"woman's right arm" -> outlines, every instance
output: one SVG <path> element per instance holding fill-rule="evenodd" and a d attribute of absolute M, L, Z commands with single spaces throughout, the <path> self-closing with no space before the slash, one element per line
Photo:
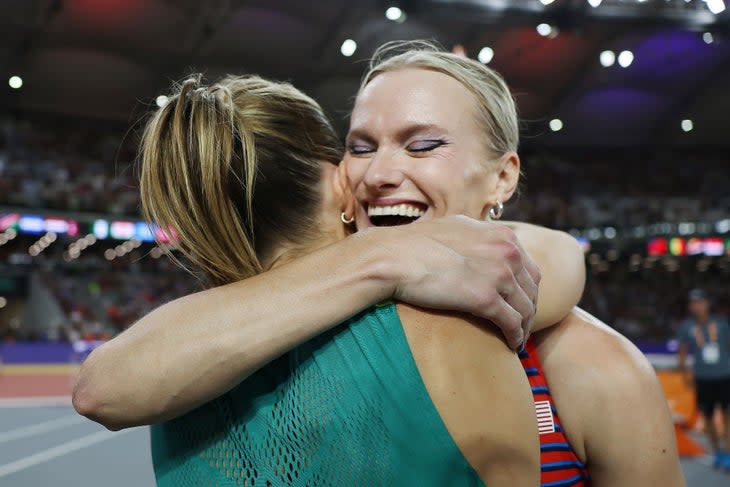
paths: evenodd
<path fill-rule="evenodd" d="M 74 389 L 73 402 L 78 412 L 113 430 L 163 421 L 180 415 L 224 393 L 273 359 L 373 304 L 388 298 L 402 299 L 415 305 L 461 311 L 497 322 L 513 347 L 524 337 L 523 317 L 533 315 L 539 272 L 507 227 L 496 223 L 480 222 L 463 217 L 449 217 L 415 225 L 365 231 L 277 268 L 244 281 L 214 288 L 171 301 L 148 314 L 120 335 L 92 352 L 82 366 Z"/>

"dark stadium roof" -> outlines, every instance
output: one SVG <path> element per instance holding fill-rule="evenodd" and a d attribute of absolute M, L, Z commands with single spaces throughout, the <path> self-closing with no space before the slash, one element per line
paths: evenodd
<path fill-rule="evenodd" d="M 461 43 L 474 58 L 484 45 L 495 51 L 491 65 L 504 75 L 518 98 L 521 114 L 540 143 L 550 146 L 676 145 L 730 146 L 727 124 L 730 107 L 730 14 L 711 14 L 705 0 L 604 0 L 598 8 L 591 8 L 586 0 L 477 0 L 467 1 L 431 0 L 392 1 L 296 0 L 17 0 L 1 2 L 0 31 L 0 106 L 10 110 L 68 114 L 132 121 L 170 87 L 170 82 L 194 70 L 203 70 L 211 79 L 226 73 L 254 72 L 279 79 L 289 79 L 319 100 L 337 120 L 343 121 L 364 68 L 364 59 L 382 42 L 395 39 L 435 38 L 448 47 Z M 600 52 L 631 50 L 636 58 L 628 68 L 600 66 Z M 385 19 L 385 8 L 394 5 L 402 7 L 408 17 L 401 23 Z M 357 41 L 358 49 L 350 59 L 340 54 L 340 46 L 347 37 Z M 534 27 L 543 21 L 559 28 L 558 36 L 542 37 Z M 5 80 L 18 73 L 25 82 L 20 90 L 11 90 Z M 557 117 L 564 121 L 563 131 L 551 133 L 546 121 Z M 680 127 L 682 119 L 692 119 L 695 130 L 685 134 Z"/>

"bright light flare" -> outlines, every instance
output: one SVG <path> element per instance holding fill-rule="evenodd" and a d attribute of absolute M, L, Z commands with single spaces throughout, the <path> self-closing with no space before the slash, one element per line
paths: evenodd
<path fill-rule="evenodd" d="M 346 39 L 342 44 L 340 50 L 343 56 L 348 57 L 352 56 L 356 52 L 357 48 L 357 44 L 354 40 L 350 39 Z"/>
<path fill-rule="evenodd" d="M 478 56 L 478 60 L 484 64 L 488 64 L 492 60 L 494 56 L 494 52 L 492 48 L 488 47 L 484 47 L 479 51 Z"/>
<path fill-rule="evenodd" d="M 629 50 L 625 50 L 620 53 L 618 57 L 618 62 L 621 67 L 626 68 L 630 66 L 633 62 L 635 58 L 633 53 Z"/>
<path fill-rule="evenodd" d="M 8 83 L 11 88 L 16 89 L 20 89 L 23 85 L 23 80 L 20 76 L 14 75 L 9 78 Z"/>
<path fill-rule="evenodd" d="M 611 50 L 603 50 L 599 56 L 599 60 L 602 66 L 607 68 L 613 65 L 616 61 L 616 57 L 615 53 Z"/>
<path fill-rule="evenodd" d="M 561 119 L 555 118 L 550 121 L 549 124 L 550 129 L 554 132 L 557 132 L 563 129 L 564 125 Z"/>

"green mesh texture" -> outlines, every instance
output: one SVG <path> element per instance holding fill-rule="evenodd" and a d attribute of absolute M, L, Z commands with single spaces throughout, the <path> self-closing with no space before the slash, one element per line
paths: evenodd
<path fill-rule="evenodd" d="M 225 395 L 180 418 L 151 427 L 152 449 L 156 476 L 159 487 L 226 486 L 262 487 L 409 486 L 460 486 L 483 485 L 453 442 L 428 396 L 412 357 L 394 305 L 387 305 L 362 314 L 328 333 L 305 344 L 264 368 Z"/>

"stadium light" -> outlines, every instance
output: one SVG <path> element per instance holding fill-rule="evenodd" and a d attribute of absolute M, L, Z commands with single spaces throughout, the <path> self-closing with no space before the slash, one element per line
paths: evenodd
<path fill-rule="evenodd" d="M 549 122 L 549 126 L 552 131 L 555 132 L 562 130 L 563 126 L 564 126 L 562 120 L 555 118 Z"/>
<path fill-rule="evenodd" d="M 714 41 L 714 37 L 712 33 L 710 32 L 705 32 L 703 35 L 703 41 L 707 44 L 712 44 Z"/>
<path fill-rule="evenodd" d="M 718 15 L 726 10 L 726 6 L 724 0 L 705 0 L 707 6 L 711 13 Z"/>
<path fill-rule="evenodd" d="M 385 15 L 388 20 L 396 21 L 402 14 L 402 10 L 400 8 L 396 7 L 391 7 L 386 10 L 386 11 Z"/>
<path fill-rule="evenodd" d="M 681 127 L 684 132 L 688 132 L 692 131 L 694 127 L 693 125 L 693 121 L 690 119 L 683 119 L 681 123 Z"/>
<path fill-rule="evenodd" d="M 486 64 L 488 64 L 492 60 L 494 56 L 494 52 L 492 48 L 488 47 L 484 47 L 479 51 L 478 55 L 478 59 L 481 63 Z"/>
<path fill-rule="evenodd" d="M 548 36 L 552 33 L 553 29 L 549 24 L 545 23 L 540 23 L 536 28 L 538 34 L 544 37 Z"/>
<path fill-rule="evenodd" d="M 602 0 L 588 0 L 589 5 L 594 8 L 596 8 L 600 6 L 602 2 Z"/>
<path fill-rule="evenodd" d="M 609 67 L 613 65 L 616 61 L 616 57 L 615 53 L 611 50 L 605 50 L 600 53 L 599 60 L 602 66 Z"/>
<path fill-rule="evenodd" d="M 406 20 L 406 14 L 401 8 L 393 6 L 394 7 L 389 7 L 386 11 L 385 15 L 387 19 L 395 22 L 402 23 Z"/>
<path fill-rule="evenodd" d="M 161 95 L 156 98 L 156 102 L 157 106 L 161 108 L 165 107 L 168 103 L 169 101 L 168 97 L 164 95 Z"/>
<path fill-rule="evenodd" d="M 634 60 L 634 56 L 632 52 L 628 50 L 625 50 L 620 53 L 618 57 L 618 62 L 621 67 L 626 68 L 632 64 Z"/>
<path fill-rule="evenodd" d="M 357 48 L 357 43 L 351 39 L 347 39 L 342 43 L 340 51 L 346 57 L 352 56 L 355 52 Z"/>
<path fill-rule="evenodd" d="M 23 85 L 23 80 L 20 76 L 14 75 L 9 78 L 8 83 L 10 87 L 14 89 L 18 89 L 22 87 Z"/>
<path fill-rule="evenodd" d="M 7 304 L 7 299 L 4 297 L 0 297 L 0 308 L 4 308 Z"/>
<path fill-rule="evenodd" d="M 540 0 L 541 3 L 546 6 L 549 5 L 555 1 L 553 0 Z"/>

